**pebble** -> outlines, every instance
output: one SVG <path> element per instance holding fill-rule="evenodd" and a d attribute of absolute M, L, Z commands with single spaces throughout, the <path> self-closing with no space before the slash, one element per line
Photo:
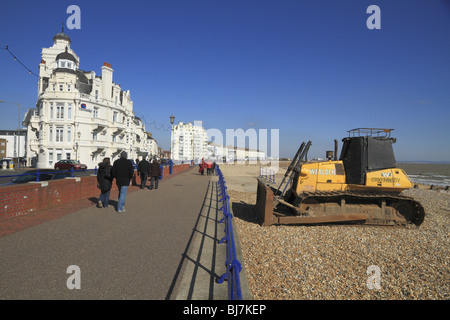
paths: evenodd
<path fill-rule="evenodd" d="M 297 226 L 281 225 L 262 227 L 257 222 L 254 211 L 256 200 L 256 194 L 229 190 L 229 194 L 243 256 L 243 263 L 248 280 L 250 292 L 253 299 L 269 300 L 395 300 L 450 300 L 450 280 L 449 251 L 450 193 L 446 191 L 411 189 L 402 193 L 413 197 L 423 205 L 426 214 L 424 222 L 418 227 L 411 225 L 406 228 L 343 225 L 307 226 Z M 377 277 L 380 281 L 379 290 L 369 280 Z M 368 268 L 376 265 L 379 274 Z M 226 178 L 228 170 L 222 170 Z"/>

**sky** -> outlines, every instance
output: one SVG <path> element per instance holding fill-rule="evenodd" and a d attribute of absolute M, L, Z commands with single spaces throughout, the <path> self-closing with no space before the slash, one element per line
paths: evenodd
<path fill-rule="evenodd" d="M 348 130 L 356 128 L 392 128 L 397 141 L 394 146 L 397 161 L 450 161 L 450 0 L 226 0 L 69 1 L 59 0 L 27 1 L 17 0 L 0 3 L 0 100 L 20 103 L 21 120 L 27 109 L 36 106 L 38 77 L 30 73 L 5 50 L 6 46 L 28 68 L 37 74 L 42 49 L 53 45 L 52 37 L 64 27 L 64 32 L 72 39 L 71 47 L 80 58 L 80 69 L 100 73 L 104 62 L 110 63 L 114 71 L 113 81 L 131 93 L 135 112 L 163 149 L 170 150 L 170 115 L 175 115 L 175 122 L 202 121 L 204 128 L 222 131 L 225 145 L 234 143 L 226 140 L 226 129 L 260 133 L 267 129 L 268 156 L 277 151 L 280 157 L 293 157 L 302 142 L 312 140 L 308 158 L 325 157 L 325 151 L 334 149 L 334 139 L 338 140 L 340 149 Z M 0 129 L 17 129 L 18 109 L 14 104 L 0 103 Z M 80 29 L 68 29 L 72 13 L 66 10 L 73 3 L 80 8 Z M 368 29 L 367 22 L 379 22 L 379 29 Z M 378 5 L 379 15 L 372 11 L 367 12 L 369 5 Z M 270 132 L 279 131 L 279 139 L 270 139 Z"/>

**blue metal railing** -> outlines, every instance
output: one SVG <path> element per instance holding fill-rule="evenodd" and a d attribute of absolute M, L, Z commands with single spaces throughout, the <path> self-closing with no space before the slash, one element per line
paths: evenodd
<path fill-rule="evenodd" d="M 26 172 L 21 174 L 11 175 L 0 175 L 0 178 L 14 177 L 18 177 L 32 175 L 36 175 L 36 182 L 40 182 L 40 178 L 39 180 L 40 175 L 47 174 L 66 173 L 70 172 L 70 177 L 74 177 L 74 172 L 91 172 L 91 171 L 95 174 L 97 174 L 97 167 L 94 168 L 96 169 L 92 169 L 74 170 L 72 167 L 70 170 L 66 170 L 44 171 L 40 172 L 39 169 L 34 170 L 36 171 L 30 172 Z"/>
<path fill-rule="evenodd" d="M 40 182 L 40 178 L 39 180 L 40 175 L 44 174 L 48 174 L 65 173 L 70 172 L 70 177 L 74 177 L 74 173 L 77 172 L 91 172 L 96 175 L 98 169 L 96 165 L 94 169 L 92 169 L 74 170 L 73 167 L 68 170 L 50 171 L 49 172 L 47 168 L 46 171 L 40 172 L 39 169 L 34 170 L 36 171 L 30 172 L 26 172 L 21 174 L 9 175 L 0 175 L 0 178 L 11 178 L 30 175 L 36 175 L 36 182 Z M 161 181 L 163 178 L 163 169 L 165 166 L 169 166 L 170 170 L 169 169 L 169 174 L 173 174 L 173 166 L 174 164 L 171 160 L 169 163 L 165 163 L 160 165 L 161 170 L 161 174 L 159 178 Z"/>
<path fill-rule="evenodd" d="M 226 241 L 227 245 L 226 263 L 226 271 L 220 278 L 218 282 L 220 285 L 224 280 L 228 280 L 228 295 L 230 300 L 242 300 L 242 293 L 239 274 L 241 270 L 241 265 L 237 258 L 232 222 L 233 215 L 230 209 L 229 198 L 227 191 L 226 183 L 223 175 L 218 165 L 217 164 L 216 169 L 219 178 L 218 183 L 220 189 L 219 198 L 219 202 L 223 206 L 218 210 L 223 211 L 224 217 L 218 223 L 225 223 L 225 236 L 220 240 L 219 244 L 220 244 Z"/>

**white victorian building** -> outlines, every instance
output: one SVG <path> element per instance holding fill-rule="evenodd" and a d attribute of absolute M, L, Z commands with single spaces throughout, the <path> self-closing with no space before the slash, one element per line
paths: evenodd
<path fill-rule="evenodd" d="M 141 119 L 135 116 L 129 90 L 123 91 L 120 85 L 113 82 L 113 69 L 109 63 L 103 63 L 100 76 L 93 71 L 84 71 L 80 69 L 80 59 L 70 47 L 72 40 L 62 31 L 53 37 L 54 44 L 49 48 L 42 48 L 42 58 L 39 69 L 38 97 L 35 109 L 29 109 L 22 124 L 27 127 L 27 142 L 26 151 L 27 163 L 34 165 L 38 168 L 53 168 L 55 163 L 62 159 L 75 159 L 87 165 L 89 169 L 93 169 L 105 157 L 110 157 L 112 162 L 119 157 L 122 151 L 127 151 L 129 159 L 135 159 L 143 155 L 151 155 L 155 142 L 146 131 Z"/>

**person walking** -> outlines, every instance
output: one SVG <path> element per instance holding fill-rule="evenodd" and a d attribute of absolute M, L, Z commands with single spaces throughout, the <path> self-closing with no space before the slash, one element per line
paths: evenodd
<path fill-rule="evenodd" d="M 146 188 L 146 182 L 149 174 L 150 168 L 150 163 L 146 160 L 145 156 L 143 156 L 141 161 L 139 161 L 137 169 L 138 173 L 139 173 L 141 182 L 140 183 L 140 189 L 144 189 L 145 186 Z"/>
<path fill-rule="evenodd" d="M 199 165 L 199 173 L 201 173 L 201 175 L 204 175 L 204 170 L 206 166 L 206 164 L 203 158 L 202 159 L 202 160 L 200 164 Z"/>
<path fill-rule="evenodd" d="M 161 172 L 160 163 L 154 158 L 150 168 L 151 182 L 150 190 L 154 188 L 157 189 L 158 189 L 159 178 L 161 174 Z"/>
<path fill-rule="evenodd" d="M 112 187 L 113 176 L 111 171 L 112 167 L 110 163 L 110 158 L 104 158 L 102 162 L 98 164 L 97 179 L 98 184 L 97 185 L 101 192 L 100 197 L 99 195 L 97 206 L 100 208 L 107 208 L 109 203 L 110 191 Z"/>
<path fill-rule="evenodd" d="M 212 168 L 212 164 L 211 161 L 207 160 L 206 164 L 207 170 L 207 174 L 208 176 L 212 174 L 211 172 Z"/>
<path fill-rule="evenodd" d="M 127 159 L 127 152 L 123 151 L 120 158 L 114 161 L 112 172 L 113 176 L 116 180 L 116 183 L 118 187 L 119 191 L 117 210 L 120 213 L 125 212 L 125 207 L 124 209 L 125 204 L 126 194 L 131 180 L 134 174 L 134 170 L 133 165 L 131 161 Z"/>

